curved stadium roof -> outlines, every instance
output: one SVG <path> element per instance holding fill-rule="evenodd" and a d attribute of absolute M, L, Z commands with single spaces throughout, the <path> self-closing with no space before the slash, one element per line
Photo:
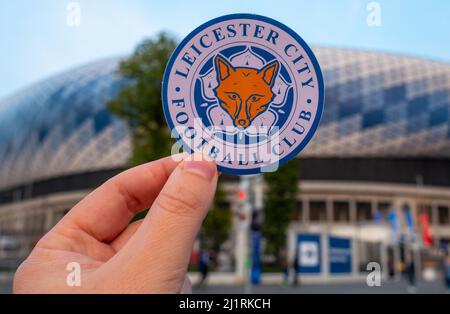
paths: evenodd
<path fill-rule="evenodd" d="M 301 156 L 311 157 L 450 157 L 450 64 L 402 56 L 371 52 L 330 48 L 317 48 L 315 51 L 324 73 L 326 91 L 325 110 L 318 132 Z M 120 59 L 109 59 L 81 67 L 53 77 L 0 102 L 0 190 L 36 180 L 69 174 L 116 168 L 125 165 L 130 156 L 130 141 L 126 125 L 108 112 L 105 106 L 106 102 L 117 93 L 123 82 L 115 72 Z"/>

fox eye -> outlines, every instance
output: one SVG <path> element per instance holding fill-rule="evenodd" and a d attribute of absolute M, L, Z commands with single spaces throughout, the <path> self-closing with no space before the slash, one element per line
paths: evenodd
<path fill-rule="evenodd" d="M 259 100 L 261 97 L 257 96 L 252 96 L 251 99 L 251 101 L 255 102 Z"/>
<path fill-rule="evenodd" d="M 230 94 L 228 97 L 232 100 L 236 100 L 237 99 L 237 95 L 235 94 Z"/>

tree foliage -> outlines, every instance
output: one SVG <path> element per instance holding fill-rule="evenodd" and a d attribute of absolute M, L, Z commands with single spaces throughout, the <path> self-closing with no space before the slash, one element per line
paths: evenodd
<path fill-rule="evenodd" d="M 120 63 L 119 70 L 120 75 L 129 81 L 120 91 L 115 99 L 111 100 L 108 104 L 109 109 L 127 122 L 132 135 L 132 155 L 131 164 L 136 165 L 161 158 L 170 154 L 170 150 L 173 143 L 164 116 L 161 98 L 161 85 L 166 65 L 177 44 L 176 38 L 166 33 L 161 33 L 154 38 L 143 41 L 129 58 Z"/>
<path fill-rule="evenodd" d="M 225 195 L 226 195 L 222 188 L 221 184 L 218 184 L 213 206 L 209 212 L 203 224 L 202 231 L 204 238 L 204 242 L 203 244 L 205 248 L 214 250 L 215 252 L 219 251 L 222 244 L 228 239 L 229 233 L 232 223 L 232 214 L 231 209 L 228 203 L 226 203 Z"/>
<path fill-rule="evenodd" d="M 264 201 L 264 215 L 263 232 L 266 242 L 266 251 L 270 254 L 274 254 L 277 258 L 281 249 L 285 248 L 286 240 L 286 230 L 292 218 L 293 213 L 295 209 L 298 190 L 299 168 L 299 160 L 295 158 L 286 164 L 280 167 L 277 171 L 264 174 L 264 179 L 267 188 Z"/>

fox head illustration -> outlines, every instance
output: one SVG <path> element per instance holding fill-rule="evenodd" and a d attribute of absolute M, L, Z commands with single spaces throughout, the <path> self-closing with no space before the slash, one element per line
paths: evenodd
<path fill-rule="evenodd" d="M 214 62 L 218 84 L 214 91 L 220 105 L 228 114 L 232 118 L 235 127 L 247 128 L 255 118 L 267 110 L 275 95 L 272 91 L 273 85 L 278 73 L 279 67 L 279 62 L 275 60 L 270 62 L 260 69 L 256 69 L 248 67 L 233 67 L 229 61 L 221 55 L 216 55 Z"/>

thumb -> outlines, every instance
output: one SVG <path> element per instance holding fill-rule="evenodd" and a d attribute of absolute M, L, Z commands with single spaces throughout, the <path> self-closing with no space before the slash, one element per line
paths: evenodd
<path fill-rule="evenodd" d="M 202 222 L 206 215 L 214 196 L 216 188 L 218 175 L 215 163 L 203 155 L 196 154 L 187 156 L 172 173 L 155 201 L 139 229 L 122 250 L 110 261 L 116 269 L 123 269 L 124 271 L 119 279 L 124 281 L 124 285 L 137 292 L 179 292 L 183 285 L 193 244 Z M 120 283 L 116 281 L 115 286 L 120 287 Z"/>

